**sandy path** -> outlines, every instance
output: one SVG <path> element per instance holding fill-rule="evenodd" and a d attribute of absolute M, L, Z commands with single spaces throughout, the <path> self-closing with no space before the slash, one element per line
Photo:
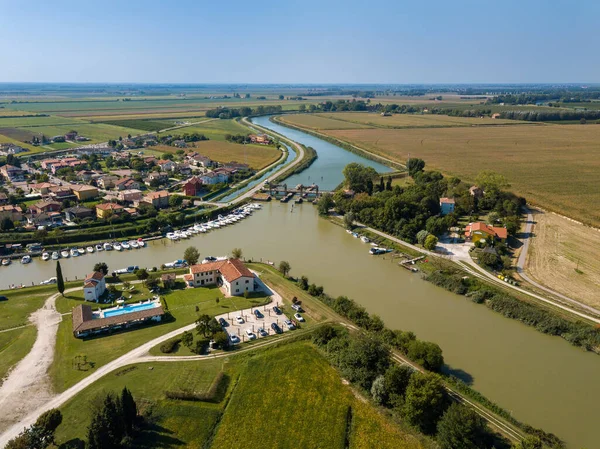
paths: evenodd
<path fill-rule="evenodd" d="M 0 409 L 2 413 L 0 417 L 0 430 L 4 430 L 21 419 L 29 412 L 39 407 L 53 397 L 52 391 L 47 372 L 53 360 L 56 337 L 58 326 L 63 319 L 54 306 L 59 293 L 51 296 L 45 301 L 44 306 L 30 316 L 30 320 L 37 328 L 37 337 L 31 350 L 10 372 L 0 387 Z"/>

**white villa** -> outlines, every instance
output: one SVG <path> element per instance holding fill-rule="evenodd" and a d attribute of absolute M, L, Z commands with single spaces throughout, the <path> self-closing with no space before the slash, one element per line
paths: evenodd
<path fill-rule="evenodd" d="M 223 287 L 228 295 L 233 296 L 238 296 L 243 295 L 246 291 L 251 292 L 255 292 L 255 275 L 238 259 L 231 259 L 195 265 L 190 267 L 190 273 L 184 277 L 189 287 L 197 287 L 215 285 Z"/>
<path fill-rule="evenodd" d="M 84 283 L 84 297 L 85 301 L 95 301 L 97 302 L 101 295 L 105 292 L 106 288 L 105 277 L 103 273 L 96 271 L 86 276 Z"/>

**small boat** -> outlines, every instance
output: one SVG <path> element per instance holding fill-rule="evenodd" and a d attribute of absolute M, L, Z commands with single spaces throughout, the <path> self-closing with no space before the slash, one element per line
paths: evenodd
<path fill-rule="evenodd" d="M 363 243 L 370 243 L 370 239 L 369 238 L 365 236 L 361 236 L 360 238 Z"/>
<path fill-rule="evenodd" d="M 94 253 L 94 248 L 92 246 L 88 246 L 86 249 L 87 253 Z"/>
<path fill-rule="evenodd" d="M 41 257 L 43 261 L 45 261 L 49 260 L 51 256 L 50 255 L 48 252 L 44 252 Z M 58 254 L 57 252 L 56 254 Z"/>
<path fill-rule="evenodd" d="M 352 234 L 352 231 L 348 229 L 346 229 L 346 231 L 348 234 Z"/>
<path fill-rule="evenodd" d="M 390 249 L 379 247 L 372 247 L 369 251 L 370 254 L 373 255 L 378 255 L 387 253 L 392 251 Z"/>
<path fill-rule="evenodd" d="M 360 236 L 356 233 L 354 232 L 351 234 L 354 238 L 358 238 Z"/>
<path fill-rule="evenodd" d="M 6 259 L 2 259 L 2 263 L 1 261 L 2 266 L 7 266 L 11 264 L 11 260 L 7 258 Z"/>
<path fill-rule="evenodd" d="M 107 242 L 103 244 L 103 246 L 104 250 L 109 251 L 113 250 L 113 246 L 109 243 Z"/>
<path fill-rule="evenodd" d="M 26 255 L 22 257 L 21 262 L 23 264 L 29 264 L 32 260 L 30 255 Z"/>
<path fill-rule="evenodd" d="M 78 250 L 74 248 L 70 250 L 70 253 L 72 257 L 78 257 L 80 254 Z"/>
<path fill-rule="evenodd" d="M 69 258 L 70 256 L 70 252 L 67 250 L 62 250 L 61 253 L 60 253 L 63 258 Z"/>
<path fill-rule="evenodd" d="M 178 240 L 179 237 L 173 232 L 168 232 L 165 237 L 171 240 Z"/>
<path fill-rule="evenodd" d="M 124 241 L 125 242 L 121 242 L 121 246 L 123 249 L 127 249 L 127 250 L 131 249 L 131 248 L 128 242 Z"/>
<path fill-rule="evenodd" d="M 86 251 L 84 248 L 78 248 L 77 250 L 80 256 L 81 255 L 85 255 Z"/>
<path fill-rule="evenodd" d="M 137 242 L 139 247 L 140 248 L 144 248 L 146 245 L 145 241 L 141 238 L 138 238 Z"/>
<path fill-rule="evenodd" d="M 130 241 L 129 243 L 130 247 L 134 249 L 138 249 L 139 247 L 139 246 L 137 241 Z"/>
<path fill-rule="evenodd" d="M 53 252 L 51 256 L 52 260 L 58 260 L 60 258 L 60 254 L 56 251 L 54 252 Z"/>
<path fill-rule="evenodd" d="M 118 242 L 116 242 L 113 244 L 113 248 L 117 251 L 122 251 L 123 248 L 121 246 Z"/>
<path fill-rule="evenodd" d="M 97 244 L 95 247 L 96 251 L 103 251 L 104 249 L 104 248 L 101 244 Z"/>

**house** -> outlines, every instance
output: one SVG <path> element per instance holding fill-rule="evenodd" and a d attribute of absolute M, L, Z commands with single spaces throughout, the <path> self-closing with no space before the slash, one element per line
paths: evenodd
<path fill-rule="evenodd" d="M 455 208 L 455 200 L 452 198 L 447 198 L 443 197 L 445 198 L 440 198 L 440 203 L 441 215 L 446 215 L 454 212 Z"/>
<path fill-rule="evenodd" d="M 477 186 L 473 186 L 471 187 L 470 187 L 469 191 L 472 196 L 476 198 L 482 198 L 484 193 L 482 189 Z"/>
<path fill-rule="evenodd" d="M 192 177 L 186 181 L 183 185 L 183 193 L 187 196 L 196 196 L 204 189 L 204 185 L 202 181 L 197 177 Z"/>
<path fill-rule="evenodd" d="M 497 239 L 503 242 L 507 237 L 507 229 L 503 227 L 488 226 L 488 225 L 482 222 L 469 223 L 465 228 L 465 238 L 474 242 L 474 243 L 482 239 L 488 239 L 492 240 Z"/>
<path fill-rule="evenodd" d="M 145 164 L 150 165 L 152 165 L 151 166 L 156 164 L 158 160 L 155 156 L 148 156 L 143 159 Z"/>
<path fill-rule="evenodd" d="M 130 190 L 124 190 L 120 192 L 119 191 L 118 198 L 120 201 L 129 202 L 136 202 L 142 200 L 143 196 L 142 192 L 140 190 L 136 189 L 132 189 Z"/>
<path fill-rule="evenodd" d="M 80 181 L 86 182 L 86 183 L 92 180 L 96 180 L 102 177 L 103 175 L 104 174 L 91 170 L 81 170 L 76 173 L 77 177 Z"/>
<path fill-rule="evenodd" d="M 156 164 L 159 166 L 162 171 L 172 171 L 176 168 L 176 163 L 170 160 L 158 160 Z"/>
<path fill-rule="evenodd" d="M 160 190 L 162 191 L 151 192 L 146 195 L 143 199 L 143 201 L 153 205 L 156 209 L 164 208 L 169 206 L 170 193 L 164 190 Z"/>
<path fill-rule="evenodd" d="M 57 185 L 49 182 L 43 182 L 41 183 L 37 183 L 30 186 L 32 193 L 36 193 L 42 195 L 47 195 L 50 193 L 50 189 L 56 187 L 57 187 Z"/>
<path fill-rule="evenodd" d="M 114 215 L 120 215 L 123 211 L 123 206 L 115 203 L 104 203 L 96 205 L 96 214 L 97 218 L 103 219 L 108 218 Z"/>
<path fill-rule="evenodd" d="M 179 148 L 185 148 L 187 147 L 187 143 L 183 140 L 174 140 L 171 145 Z"/>
<path fill-rule="evenodd" d="M 14 222 L 23 220 L 23 211 L 20 206 L 8 205 L 2 205 L 0 208 L 0 220 L 5 220 L 3 219 L 8 218 Z"/>
<path fill-rule="evenodd" d="M 97 182 L 98 186 L 105 190 L 114 187 L 116 182 L 118 181 L 118 177 L 109 175 L 107 175 L 100 178 Z"/>
<path fill-rule="evenodd" d="M 122 178 L 132 178 L 136 173 L 137 175 L 137 171 L 130 169 L 119 169 L 115 170 L 110 170 L 111 174 L 113 174 Z"/>
<path fill-rule="evenodd" d="M 187 164 L 181 164 L 177 166 L 177 172 L 182 175 L 185 176 L 191 176 L 192 172 L 192 168 Z"/>
<path fill-rule="evenodd" d="M 62 161 L 58 159 L 44 159 L 46 160 L 42 160 L 40 164 L 42 169 L 47 170 L 51 170 L 52 166 L 52 165 L 61 163 Z"/>
<path fill-rule="evenodd" d="M 254 143 L 266 145 L 270 144 L 271 142 L 270 137 L 265 134 L 263 134 L 257 135 L 252 134 L 248 136 L 251 142 Z"/>
<path fill-rule="evenodd" d="M 84 281 L 84 301 L 93 301 L 98 302 L 98 300 L 104 293 L 106 289 L 105 277 L 103 273 L 99 271 L 96 271 L 88 275 L 87 275 Z"/>
<path fill-rule="evenodd" d="M 71 188 L 66 186 L 54 186 L 49 189 L 49 197 L 57 201 L 61 202 L 66 199 L 70 199 L 75 197 Z"/>
<path fill-rule="evenodd" d="M 77 151 L 79 154 L 86 155 L 90 155 L 94 154 L 99 155 L 108 155 L 116 151 L 112 148 L 107 146 L 87 146 L 89 147 L 78 148 Z"/>
<path fill-rule="evenodd" d="M 72 185 L 71 187 L 74 195 L 76 196 L 79 201 L 86 201 L 98 197 L 98 188 L 88 185 Z"/>
<path fill-rule="evenodd" d="M 214 166 L 215 164 L 216 163 L 206 156 L 204 156 L 194 152 L 195 153 L 190 153 L 186 158 L 189 163 L 195 166 L 200 167 L 209 168 Z"/>
<path fill-rule="evenodd" d="M 64 135 L 64 139 L 72 141 L 77 139 L 78 133 L 77 131 L 70 131 Z"/>
<path fill-rule="evenodd" d="M 62 206 L 59 202 L 51 200 L 42 200 L 31 206 L 30 210 L 34 216 L 42 213 L 57 212 L 61 210 Z"/>
<path fill-rule="evenodd" d="M 51 141 L 54 143 L 58 143 L 65 142 L 65 138 L 64 135 L 59 135 L 61 136 L 55 136 L 51 138 Z"/>
<path fill-rule="evenodd" d="M 0 205 L 4 205 L 8 204 L 9 200 L 8 196 L 6 193 L 0 192 Z"/>
<path fill-rule="evenodd" d="M 238 296 L 243 295 L 246 291 L 251 292 L 255 292 L 254 275 L 245 265 L 240 259 L 230 259 L 203 264 L 191 265 L 189 274 L 185 278 L 189 287 L 197 287 L 215 285 L 223 287 L 226 293 L 231 296 Z"/>
<path fill-rule="evenodd" d="M 174 287 L 175 286 L 176 278 L 176 274 L 174 273 L 166 273 L 161 276 L 161 280 L 165 289 L 170 289 Z"/>
<path fill-rule="evenodd" d="M 148 175 L 148 176 L 144 181 L 145 184 L 149 186 L 153 183 L 152 182 L 156 180 L 159 184 L 163 184 L 168 182 L 168 178 L 169 179 L 167 174 L 162 172 L 153 172 Z"/>
<path fill-rule="evenodd" d="M 140 183 L 130 178 L 124 178 L 115 182 L 115 188 L 119 191 L 135 189 L 138 190 L 140 187 Z"/>
<path fill-rule="evenodd" d="M 0 144 L 0 155 L 6 155 L 4 156 L 19 154 L 19 153 L 27 151 L 23 148 L 17 145 L 10 143 L 6 143 L 4 144 Z"/>
<path fill-rule="evenodd" d="M 501 114 L 499 113 L 495 113 L 491 115 L 491 118 L 494 119 L 499 119 Z"/>
<path fill-rule="evenodd" d="M 37 227 L 44 227 L 58 225 L 63 225 L 62 217 L 60 212 L 49 212 L 47 213 L 41 213 L 36 215 L 30 214 L 32 215 L 27 216 L 27 221 L 29 225 L 33 225 Z"/>
<path fill-rule="evenodd" d="M 106 311 L 94 312 L 91 306 L 86 304 L 77 305 L 72 312 L 72 323 L 73 335 L 79 338 L 110 331 L 118 329 L 125 329 L 142 324 L 150 322 L 160 322 L 165 312 L 159 303 L 155 303 L 155 307 L 128 313 L 116 314 L 107 314 Z"/>
<path fill-rule="evenodd" d="M 6 164 L 0 168 L 0 173 L 7 181 L 14 182 L 19 182 L 24 180 L 24 175 L 25 171 L 18 167 L 11 165 Z"/>
<path fill-rule="evenodd" d="M 67 209 L 64 211 L 65 217 L 67 221 L 72 222 L 76 219 L 83 219 L 93 217 L 94 213 L 92 209 L 80 206 L 76 206 Z"/>
<path fill-rule="evenodd" d="M 209 185 L 227 182 L 228 178 L 229 178 L 228 175 L 222 172 L 209 172 L 199 176 L 199 179 L 205 184 L 209 184 Z"/>

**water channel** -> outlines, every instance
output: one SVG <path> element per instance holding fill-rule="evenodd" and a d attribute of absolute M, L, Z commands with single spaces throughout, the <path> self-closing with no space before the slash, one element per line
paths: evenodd
<path fill-rule="evenodd" d="M 340 227 L 320 218 L 311 204 L 295 205 L 272 202 L 241 222 L 182 242 L 153 241 L 144 249 L 121 252 L 106 252 L 62 260 L 63 273 L 70 279 L 85 275 L 97 261 L 106 261 L 112 270 L 130 265 L 155 266 L 181 258 L 186 246 L 197 246 L 202 255 L 225 255 L 234 247 L 242 248 L 247 258 L 277 261 L 284 259 L 290 261 L 293 275 L 306 275 L 332 295 L 346 295 L 360 302 L 372 313 L 380 314 L 389 327 L 414 331 L 419 338 L 436 342 L 442 347 L 447 365 L 465 379 L 470 379 L 472 386 L 509 411 L 518 419 L 556 434 L 565 440 L 570 448 L 599 448 L 600 432 L 596 425 L 600 410 L 600 360 L 597 355 L 581 351 L 561 339 L 544 335 L 516 321 L 505 318 L 490 310 L 421 280 L 418 276 L 400 268 L 388 258 L 369 256 L 367 245 L 349 235 Z M 323 190 L 334 187 L 342 180 L 341 170 L 350 161 L 361 161 L 360 157 L 312 136 L 272 124 L 264 117 L 256 121 L 316 150 L 320 156 L 308 170 L 288 180 L 288 185 L 315 180 Z M 15 263 L 8 267 L 0 267 L 0 289 L 10 284 L 27 284 L 54 276 L 55 263 L 37 260 L 25 266 Z M 375 162 L 361 160 L 380 169 Z"/>

